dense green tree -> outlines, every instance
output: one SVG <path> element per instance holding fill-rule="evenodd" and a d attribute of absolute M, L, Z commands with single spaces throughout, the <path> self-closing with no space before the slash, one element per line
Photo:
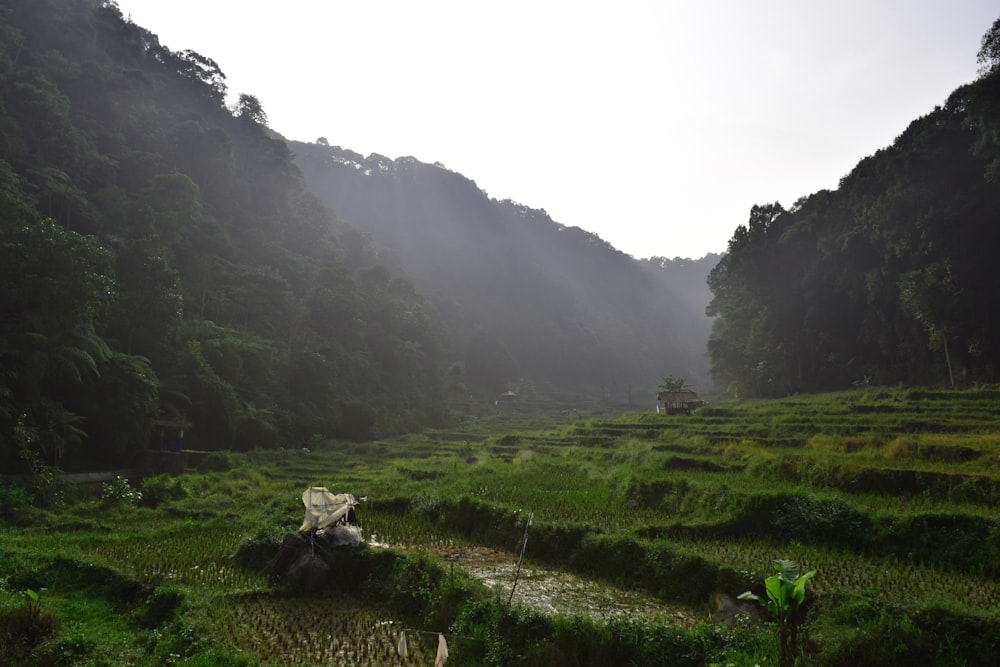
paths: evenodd
<path fill-rule="evenodd" d="M 307 182 L 322 200 L 396 256 L 380 255 L 388 278 L 403 270 L 450 331 L 448 357 L 460 360 L 467 371 L 464 384 L 473 393 L 488 395 L 524 378 L 563 391 L 602 395 L 609 383 L 621 387 L 621 399 L 629 382 L 648 386 L 650 367 L 668 367 L 708 385 L 704 349 L 710 323 L 703 310 L 708 297 L 704 282 L 711 263 L 659 261 L 641 262 L 617 250 L 592 233 L 556 223 L 545 212 L 512 201 L 491 199 L 472 181 L 439 165 L 422 163 L 411 157 L 394 160 L 375 154 L 366 157 L 325 143 L 290 143 Z M 340 235 L 341 246 L 352 257 L 364 257 L 368 239 L 354 231 Z M 365 285 L 378 288 L 376 280 Z"/>
<path fill-rule="evenodd" d="M 87 436 L 88 448 L 73 453 L 75 460 L 70 463 L 75 467 L 87 467 L 98 463 L 109 467 L 132 462 L 135 454 L 147 442 L 153 423 L 161 412 L 158 382 L 147 358 L 113 352 L 99 366 L 99 374 L 88 392 L 75 394 L 72 400 L 67 401 L 83 418 L 82 427 Z M 112 404 L 114 409 L 107 409 Z"/>
<path fill-rule="evenodd" d="M 708 312 L 716 317 L 709 346 L 713 377 L 740 395 L 779 395 L 796 391 L 841 388 L 857 382 L 914 382 L 995 381 L 1000 359 L 1000 290 L 992 258 L 1000 238 L 1000 228 L 995 224 L 1000 198 L 1000 141 L 996 141 L 1000 104 L 1000 75 L 990 63 L 997 23 L 984 39 L 979 61 L 986 65 L 980 80 L 954 91 L 944 106 L 913 122 L 890 146 L 861 161 L 834 191 L 824 191 L 802 199 L 788 212 L 754 206 L 749 224 L 736 229 L 726 254 L 708 279 L 714 296 Z"/>
<path fill-rule="evenodd" d="M 244 93 L 240 93 L 235 108 L 235 113 L 237 117 L 244 119 L 258 125 L 267 126 L 267 116 L 262 104 L 256 96 Z"/>
<path fill-rule="evenodd" d="M 382 260 L 370 242 L 342 224 L 306 189 L 286 142 L 268 130 L 262 102 L 252 95 L 241 95 L 234 111 L 225 107 L 226 77 L 213 59 L 190 50 L 171 51 L 153 34 L 125 19 L 114 2 L 103 0 L 11 0 L 0 7 L 0 278 L 0 422 L 0 458 L 13 462 L 26 441 L 52 463 L 123 462 L 142 441 L 151 423 L 161 418 L 190 422 L 189 441 L 205 448 L 270 446 L 343 431 L 343 409 L 350 401 L 363 401 L 374 409 L 373 433 L 398 426 L 384 407 L 390 403 L 404 412 L 431 411 L 442 373 L 434 317 L 411 285 L 375 266 Z"/>
<path fill-rule="evenodd" d="M 16 421 L 38 434 L 34 441 L 51 464 L 56 464 L 69 444 L 75 444 L 82 434 L 79 417 L 66 408 L 62 399 L 72 389 L 80 392 L 99 375 L 98 365 L 106 359 L 111 351 L 95 330 L 112 300 L 115 288 L 109 254 L 92 239 L 63 229 L 50 219 L 39 218 L 19 200 L 16 190 L 2 193 L 7 204 L 0 225 L 0 367 L 4 368 L 0 384 L 0 419 L 4 419 L 0 444 L 9 459 L 18 444 L 8 439 Z"/>
<path fill-rule="evenodd" d="M 992 25 L 990 29 L 983 35 L 981 42 L 981 47 L 977 55 L 977 60 L 980 66 L 980 75 L 987 76 L 995 71 L 1000 65 L 1000 17 Z"/>
<path fill-rule="evenodd" d="M 117 250 L 115 273 L 119 283 L 118 297 L 109 317 L 109 326 L 105 336 L 114 338 L 119 348 L 129 354 L 134 353 L 157 359 L 170 355 L 168 349 L 175 343 L 174 336 L 183 314 L 183 301 L 180 291 L 180 278 L 176 269 L 169 264 L 165 247 L 150 239 L 138 239 L 122 243 Z"/>

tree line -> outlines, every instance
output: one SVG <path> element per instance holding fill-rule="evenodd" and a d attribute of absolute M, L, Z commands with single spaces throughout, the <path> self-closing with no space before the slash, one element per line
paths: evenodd
<path fill-rule="evenodd" d="M 798 392 L 837 389 L 861 384 L 997 382 L 1000 363 L 1000 276 L 996 269 L 1000 228 L 1000 18 L 981 40 L 979 79 L 954 91 L 943 105 L 911 123 L 892 145 L 860 161 L 833 191 L 824 190 L 800 199 L 787 209 L 776 203 L 753 206 L 747 223 L 736 228 L 723 257 L 708 279 L 713 296 L 707 312 L 715 318 L 708 346 L 714 380 L 738 396 L 778 396 Z"/>
<path fill-rule="evenodd" d="M 309 187 L 340 216 L 369 235 L 397 258 L 398 264 L 440 314 L 464 371 L 457 379 L 467 390 L 497 392 L 529 382 L 564 392 L 595 396 L 605 391 L 624 401 L 631 383 L 640 402 L 653 405 L 657 377 L 665 370 L 684 375 L 702 387 L 709 383 L 705 349 L 711 322 L 703 313 L 710 297 L 704 280 L 718 257 L 712 255 L 697 261 L 656 257 L 640 261 L 618 250 L 592 232 L 554 222 L 547 212 L 512 201 L 492 199 L 474 181 L 439 164 L 426 164 L 410 156 L 393 160 L 375 153 L 365 157 L 321 139 L 314 143 L 290 142 Z"/>
<path fill-rule="evenodd" d="M 188 446 L 206 448 L 299 446 L 320 435 L 359 438 L 436 423 L 443 418 L 440 400 L 446 357 L 439 323 L 408 279 L 390 271 L 366 236 L 341 222 L 306 188 L 288 145 L 268 128 L 262 102 L 246 92 L 228 107 L 226 77 L 214 60 L 192 51 L 170 51 L 153 33 L 129 21 L 110 0 L 8 0 L 0 9 L 0 457 L 4 471 L 25 470 L 38 462 L 69 467 L 122 463 L 154 434 L 157 423 L 187 424 Z"/>

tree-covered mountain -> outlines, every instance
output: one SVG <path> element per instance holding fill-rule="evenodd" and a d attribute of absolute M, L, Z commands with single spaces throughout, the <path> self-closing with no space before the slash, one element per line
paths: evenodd
<path fill-rule="evenodd" d="M 310 188 L 343 219 L 369 233 L 376 243 L 396 254 L 400 266 L 443 317 L 465 368 L 464 383 L 482 390 L 501 391 L 523 380 L 556 388 L 583 391 L 613 391 L 623 398 L 631 382 L 650 392 L 663 374 L 680 375 L 701 386 L 707 385 L 706 343 L 711 321 L 703 313 L 709 297 L 704 283 L 716 257 L 699 262 L 658 258 L 643 263 L 619 251 L 594 234 L 554 222 L 544 210 L 535 210 L 509 200 L 493 200 L 471 180 L 438 164 L 427 164 L 410 157 L 393 160 L 376 154 L 365 157 L 320 140 L 315 143 L 289 143 Z"/>
<path fill-rule="evenodd" d="M 365 437 L 373 431 L 418 427 L 439 418 L 444 374 L 443 340 L 436 320 L 410 282 L 389 272 L 366 237 L 338 221 L 306 188 L 286 143 L 268 130 L 262 104 L 249 94 L 227 109 L 225 76 L 210 58 L 191 51 L 170 51 L 149 31 L 124 19 L 114 2 L 94 0 L 8 0 L 0 5 L 0 466 L 6 471 L 41 463 L 72 465 L 122 461 L 162 423 L 185 424 L 189 446 L 210 448 L 300 445 L 315 435 Z"/>
<path fill-rule="evenodd" d="M 943 106 L 912 122 L 892 145 L 861 161 L 840 183 L 838 189 L 805 196 L 788 210 L 777 204 L 754 206 L 747 224 L 737 227 L 723 258 L 709 278 L 714 297 L 709 312 L 717 316 L 709 345 L 713 374 L 719 384 L 742 396 L 769 396 L 846 387 L 853 383 L 906 383 L 996 382 L 1000 373 L 1000 274 L 996 269 L 1000 235 L 1000 19 L 984 37 L 980 54 L 981 78 L 954 91 Z"/>
<path fill-rule="evenodd" d="M 648 388 L 664 372 L 704 380 L 707 320 L 673 284 L 668 259 L 640 264 L 587 232 L 554 224 L 544 212 L 488 199 L 470 180 L 434 165 L 356 156 L 321 145 L 295 145 L 312 181 L 331 186 L 329 163 L 354 179 L 334 187 L 348 196 L 332 200 L 345 219 L 369 231 L 341 222 L 309 189 L 286 141 L 268 128 L 265 107 L 250 93 L 228 107 L 225 75 L 210 57 L 190 51 L 171 51 L 150 31 L 124 18 L 113 0 L 9 0 L 0 7 L 0 462 L 7 471 L 52 463 L 66 467 L 122 463 L 158 431 L 184 429 L 189 447 L 240 448 L 299 445 L 317 436 L 355 437 L 445 423 L 449 398 L 467 391 L 494 392 L 528 380 L 557 389 L 619 388 L 634 381 Z M 372 237 L 392 249 L 390 255 L 374 246 Z M 420 292 L 434 296 L 431 309 Z"/>

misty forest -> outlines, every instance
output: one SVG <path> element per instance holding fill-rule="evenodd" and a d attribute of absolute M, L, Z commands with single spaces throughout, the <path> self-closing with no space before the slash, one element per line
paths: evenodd
<path fill-rule="evenodd" d="M 1000 277 L 991 269 L 1000 240 L 1000 20 L 983 30 L 978 77 L 906 127 L 892 144 L 860 160 L 835 189 L 753 206 L 720 255 L 635 259 L 591 233 L 509 199 L 493 199 L 469 177 L 413 157 L 364 156 L 321 137 L 310 143 L 288 140 L 269 126 L 266 102 L 249 91 L 232 91 L 212 54 L 170 49 L 108 0 L 3 0 L 0 10 L 0 648 L 14 665 L 417 665 L 908 665 L 934 655 L 934 665 L 990 665 L 1000 661 L 1000 311 Z M 309 533 L 310 553 L 279 572 L 300 517 L 303 490 L 321 487 L 358 496 L 365 544 L 327 548 Z"/>

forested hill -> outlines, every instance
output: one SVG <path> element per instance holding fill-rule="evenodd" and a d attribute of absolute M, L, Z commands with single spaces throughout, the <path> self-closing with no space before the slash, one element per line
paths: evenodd
<path fill-rule="evenodd" d="M 1000 381 L 1000 274 L 997 270 L 1000 245 L 1000 19 L 985 36 L 980 50 L 981 78 L 954 91 L 943 105 L 911 123 L 892 145 L 861 161 L 841 182 L 837 190 L 816 192 L 787 210 L 776 204 L 753 207 L 748 224 L 737 227 L 724 257 L 709 279 L 714 296 L 710 311 L 717 315 L 710 343 L 712 372 L 719 384 L 745 396 L 769 396 L 846 387 L 852 384 L 909 382 L 938 384 Z"/>
<path fill-rule="evenodd" d="M 362 156 L 320 140 L 316 143 L 289 143 L 310 188 L 342 219 L 371 234 L 376 243 L 397 254 L 401 266 L 443 317 L 465 362 L 466 379 L 481 387 L 503 388 L 522 379 L 557 387 L 614 392 L 623 398 L 631 382 L 650 392 L 663 374 L 681 375 L 702 388 L 708 384 L 706 345 L 710 324 L 704 310 L 709 298 L 705 280 L 717 257 L 696 261 L 658 259 L 640 262 L 614 248 L 594 234 L 554 222 L 544 210 L 532 209 L 509 200 L 493 200 L 470 179 L 436 164 L 427 164 L 412 158 L 391 159 L 378 155 Z"/>
<path fill-rule="evenodd" d="M 374 431 L 420 427 L 439 418 L 446 356 L 437 322 L 409 281 L 389 273 L 364 235 L 340 223 L 306 188 L 286 144 L 268 130 L 265 110 L 253 95 L 241 95 L 234 108 L 227 108 L 225 75 L 207 55 L 167 49 L 152 33 L 124 19 L 114 3 L 91 0 L 5 0 L 0 13 L 0 470 L 11 471 L 46 464 L 66 467 L 120 464 L 163 428 L 172 440 L 185 423 L 187 444 L 195 448 L 302 446 L 315 436 L 368 437 Z"/>
<path fill-rule="evenodd" d="M 0 5 L 0 469 L 7 471 L 124 464 L 151 439 L 174 441 L 183 426 L 187 446 L 200 449 L 299 446 L 330 435 L 358 439 L 448 422 L 449 397 L 476 392 L 482 398 L 526 380 L 571 392 L 641 383 L 639 397 L 667 373 L 697 382 L 706 377 L 707 318 L 674 290 L 664 261 L 641 264 L 581 230 L 557 226 L 542 212 L 488 199 L 466 178 L 437 167 L 371 157 L 346 189 L 357 190 L 342 211 L 353 223 L 395 223 L 408 243 L 387 256 L 356 228 L 339 220 L 309 189 L 287 143 L 268 126 L 266 111 L 258 98 L 242 92 L 230 106 L 225 75 L 208 54 L 171 50 L 148 30 L 127 20 L 111 0 L 8 0 Z M 403 272 L 411 271 L 434 298 L 432 309 Z M 440 251 L 435 256 L 406 255 L 404 247 Z"/>

